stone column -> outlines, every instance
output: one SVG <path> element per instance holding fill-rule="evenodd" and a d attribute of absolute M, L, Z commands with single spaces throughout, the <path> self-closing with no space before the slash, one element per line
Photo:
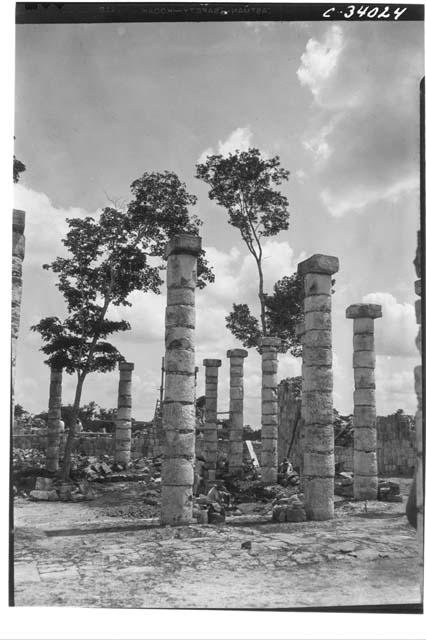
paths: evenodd
<path fill-rule="evenodd" d="M 22 268 L 25 252 L 25 238 L 24 234 L 25 224 L 25 211 L 14 209 L 13 214 L 12 260 L 12 294 L 11 327 L 11 404 L 12 418 L 11 416 L 12 428 L 14 423 L 14 399 L 15 377 L 16 359 L 17 343 L 19 331 L 21 308 L 22 286 Z"/>
<path fill-rule="evenodd" d="M 376 421 L 375 386 L 374 319 L 382 316 L 381 305 L 371 304 L 353 304 L 346 309 L 346 318 L 354 320 L 353 327 L 353 361 L 355 386 L 354 397 L 354 498 L 360 500 L 376 500 L 378 492 L 377 444 Z"/>
<path fill-rule="evenodd" d="M 304 488 L 306 512 L 310 520 L 326 520 L 334 517 L 334 451 L 332 353 L 331 322 L 331 299 L 332 275 L 338 271 L 339 263 L 336 257 L 317 254 L 298 264 L 298 272 L 304 276 L 304 293 L 305 332 L 303 345 L 304 361 L 305 432 L 304 474 Z"/>
<path fill-rule="evenodd" d="M 418 404 L 415 416 L 416 432 L 416 484 L 417 528 L 417 534 L 421 552 L 422 569 L 424 561 L 423 555 L 424 541 L 424 483 L 423 466 L 424 434 L 422 392 L 422 365 L 419 365 L 414 368 L 415 390 L 417 397 Z M 417 279 L 415 283 L 415 294 L 420 297 L 415 302 L 416 321 L 419 326 L 419 330 L 416 339 L 416 345 L 421 355 L 422 352 L 422 302 L 421 257 L 422 246 L 420 230 L 417 237 L 418 243 L 414 263 Z M 422 210 L 424 216 L 424 200 Z M 424 104 L 423 106 L 423 118 L 424 116 Z M 423 583 L 421 587 L 423 595 Z M 423 133 L 423 144 L 424 142 L 424 131 Z"/>
<path fill-rule="evenodd" d="M 261 455 L 261 465 L 262 481 L 266 483 L 273 484 L 277 484 L 278 460 L 278 410 L 277 387 L 277 370 L 278 366 L 277 357 L 277 351 L 281 344 L 281 340 L 276 337 L 262 337 L 259 342 L 261 351 L 262 365 L 262 389 L 261 412 L 261 438 L 262 442 Z"/>
<path fill-rule="evenodd" d="M 184 234 L 173 237 L 166 248 L 167 264 L 167 298 L 165 344 L 166 348 L 165 363 L 165 387 L 163 407 L 163 425 L 165 437 L 162 473 L 161 524 L 186 524 L 192 519 L 192 492 L 194 475 L 195 437 L 195 409 L 194 398 L 195 376 L 195 290 L 197 279 L 197 258 L 201 250 L 201 238 L 193 235 Z"/>
<path fill-rule="evenodd" d="M 115 421 L 115 462 L 127 467 L 131 459 L 131 429 L 132 407 L 132 395 L 131 391 L 132 383 L 132 372 L 134 369 L 134 363 L 128 362 L 119 362 L 119 372 L 120 376 L 119 381 L 117 412 L 117 417 Z"/>
<path fill-rule="evenodd" d="M 300 444 L 300 448 L 302 452 L 300 474 L 301 480 L 304 472 L 304 467 L 303 460 L 304 462 L 305 440 L 306 409 L 305 377 L 305 360 L 304 347 L 305 324 L 303 321 L 296 324 L 296 334 L 300 339 L 302 350 L 302 355 L 301 376 L 302 380 L 301 387 L 301 419 L 299 439 Z"/>
<path fill-rule="evenodd" d="M 243 433 L 244 419 L 243 404 L 244 392 L 243 369 L 244 358 L 249 354 L 245 349 L 233 349 L 227 351 L 227 356 L 230 360 L 230 398 L 229 405 L 230 409 L 229 413 L 230 419 L 229 452 L 228 456 L 229 470 L 229 474 L 237 474 L 242 470 L 243 454 Z"/>
<path fill-rule="evenodd" d="M 62 393 L 62 369 L 58 369 L 52 367 L 50 377 L 49 404 L 48 412 L 47 431 L 46 467 L 49 472 L 56 472 L 59 467 L 59 454 L 60 436 L 63 431 L 61 417 Z"/>
<path fill-rule="evenodd" d="M 205 423 L 203 432 L 204 434 L 204 443 L 206 462 L 206 466 L 208 473 L 208 486 L 209 490 L 215 483 L 216 479 L 217 449 L 217 403 L 218 395 L 217 391 L 218 385 L 218 370 L 222 363 L 220 359 L 204 359 L 203 364 L 205 367 Z"/>

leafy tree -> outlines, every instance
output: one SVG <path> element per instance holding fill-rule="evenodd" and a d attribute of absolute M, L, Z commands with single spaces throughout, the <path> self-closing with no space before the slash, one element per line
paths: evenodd
<path fill-rule="evenodd" d="M 64 297 L 69 315 L 63 320 L 53 316 L 45 318 L 31 328 L 40 333 L 44 344 L 41 349 L 47 357 L 45 361 L 48 365 L 64 369 L 68 374 L 76 374 L 77 381 L 68 436 L 65 448 L 62 470 L 63 479 L 69 478 L 71 457 L 83 386 L 88 373 L 110 371 L 124 358 L 108 340 L 114 332 L 130 330 L 130 325 L 127 321 L 107 319 L 107 313 L 111 306 L 130 306 L 129 295 L 135 291 L 160 293 L 162 265 L 150 259 L 163 257 L 166 243 L 175 233 L 197 233 L 201 224 L 200 220 L 189 213 L 189 207 L 195 204 L 195 196 L 188 194 L 185 184 L 172 172 L 145 174 L 131 185 L 133 200 L 124 212 L 106 206 L 97 223 L 92 217 L 67 219 L 69 229 L 63 242 L 68 251 L 67 257 L 59 257 L 50 264 L 44 265 L 44 269 L 51 269 L 58 277 L 57 287 Z M 198 283 L 200 287 L 215 278 L 202 255 Z"/>
<path fill-rule="evenodd" d="M 19 160 L 17 159 L 15 155 L 13 155 L 13 180 L 14 184 L 19 182 L 20 174 L 26 170 L 26 166 Z M 15 137 L 14 135 L 14 139 L 15 141 Z"/>
<path fill-rule="evenodd" d="M 268 328 L 264 287 L 262 238 L 275 236 L 280 232 L 287 229 L 289 216 L 287 199 L 277 188 L 284 180 L 288 180 L 289 172 L 280 166 L 279 156 L 268 159 L 262 157 L 258 149 L 252 148 L 247 151 L 230 153 L 227 158 L 220 155 L 207 156 L 206 162 L 196 165 L 196 177 L 206 182 L 210 186 L 209 198 L 227 209 L 228 223 L 239 230 L 242 238 L 256 263 L 258 274 L 258 294 L 260 305 L 260 327 L 261 335 L 268 335 Z"/>
<path fill-rule="evenodd" d="M 272 295 L 264 294 L 265 310 L 265 318 L 266 334 L 276 336 L 281 339 L 280 351 L 284 353 L 289 351 L 296 357 L 301 355 L 301 348 L 300 339 L 296 334 L 296 324 L 303 320 L 303 277 L 295 273 L 293 275 L 284 277 L 275 284 Z M 226 317 L 226 325 L 237 339 L 247 348 L 258 347 L 259 338 L 263 335 L 258 319 L 251 313 L 247 304 L 233 304 L 233 309 Z"/>
<path fill-rule="evenodd" d="M 18 404 L 15 404 L 14 409 L 14 416 L 15 418 L 19 418 L 26 417 L 30 415 L 29 412 L 24 409 L 22 405 Z"/>

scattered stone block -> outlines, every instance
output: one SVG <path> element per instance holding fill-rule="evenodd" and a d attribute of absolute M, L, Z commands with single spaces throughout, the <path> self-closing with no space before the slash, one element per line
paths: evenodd
<path fill-rule="evenodd" d="M 53 479 L 49 478 L 41 477 L 37 477 L 36 479 L 35 490 L 40 491 L 47 491 L 52 489 L 53 487 Z"/>
<path fill-rule="evenodd" d="M 287 505 L 275 505 L 272 512 L 272 519 L 277 522 L 285 522 L 286 520 L 286 513 L 288 509 Z"/>
<path fill-rule="evenodd" d="M 294 508 L 288 507 L 286 513 L 286 521 L 289 522 L 302 522 L 307 520 L 307 518 L 305 510 L 301 508 Z"/>

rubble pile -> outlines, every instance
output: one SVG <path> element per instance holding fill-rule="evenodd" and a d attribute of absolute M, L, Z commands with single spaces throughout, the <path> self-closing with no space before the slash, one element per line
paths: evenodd
<path fill-rule="evenodd" d="M 335 473 L 334 486 L 334 494 L 340 496 L 349 498 L 353 498 L 353 472 L 342 472 L 344 471 Z"/>
<path fill-rule="evenodd" d="M 403 500 L 400 494 L 400 486 L 397 482 L 381 480 L 383 481 L 379 481 L 378 488 L 378 501 L 395 502 L 402 502 Z"/>

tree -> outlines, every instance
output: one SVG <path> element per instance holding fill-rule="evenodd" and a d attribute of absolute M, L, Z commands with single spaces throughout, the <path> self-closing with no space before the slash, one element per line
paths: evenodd
<path fill-rule="evenodd" d="M 20 174 L 26 170 L 26 166 L 19 160 L 17 159 L 15 155 L 13 155 L 13 180 L 14 184 L 19 182 Z M 14 135 L 14 139 L 15 141 L 15 137 Z"/>
<path fill-rule="evenodd" d="M 242 238 L 255 261 L 258 273 L 258 294 L 260 305 L 260 327 L 261 335 L 269 335 L 266 314 L 266 303 L 264 289 L 262 238 L 276 236 L 279 232 L 288 228 L 289 213 L 287 209 L 288 203 L 287 198 L 275 188 L 288 178 L 289 172 L 280 166 L 279 156 L 268 159 L 262 157 L 258 149 L 252 148 L 247 151 L 230 153 L 226 158 L 221 155 L 208 156 L 204 164 L 196 164 L 196 177 L 206 182 L 210 186 L 209 197 L 228 210 L 228 223 L 239 230 Z"/>
<path fill-rule="evenodd" d="M 280 351 L 284 353 L 288 352 L 297 357 L 301 355 L 301 346 L 300 339 L 296 334 L 296 325 L 303 320 L 303 277 L 295 273 L 293 275 L 284 277 L 275 283 L 272 295 L 264 294 L 265 310 L 265 323 L 267 335 L 278 336 L 281 340 Z M 251 313 L 247 304 L 233 304 L 233 309 L 226 317 L 226 325 L 237 339 L 247 348 L 258 347 L 259 339 L 263 334 L 258 319 Z"/>
<path fill-rule="evenodd" d="M 14 409 L 14 417 L 17 418 L 22 418 L 29 417 L 29 412 L 23 408 L 23 406 L 19 404 L 15 404 Z"/>
<path fill-rule="evenodd" d="M 129 295 L 135 291 L 160 293 L 162 264 L 151 260 L 163 256 L 166 243 L 171 236 L 177 233 L 197 233 L 201 224 L 200 220 L 189 213 L 189 206 L 195 204 L 195 196 L 191 196 L 175 174 L 167 172 L 144 175 L 130 186 L 134 199 L 123 212 L 106 206 L 96 223 L 93 217 L 67 219 L 69 230 L 63 242 L 68 251 L 68 257 L 59 257 L 51 263 L 43 266 L 58 275 L 57 287 L 64 297 L 69 315 L 62 321 L 56 317 L 45 318 L 31 328 L 40 333 L 44 344 L 41 349 L 47 356 L 46 363 L 51 366 L 65 369 L 68 374 L 76 374 L 77 382 L 61 474 L 64 481 L 69 477 L 71 457 L 84 382 L 89 373 L 110 371 L 124 358 L 108 340 L 114 332 L 130 330 L 130 324 L 123 320 L 111 320 L 106 317 L 111 306 L 130 306 Z M 215 278 L 202 255 L 198 283 L 201 287 Z"/>

